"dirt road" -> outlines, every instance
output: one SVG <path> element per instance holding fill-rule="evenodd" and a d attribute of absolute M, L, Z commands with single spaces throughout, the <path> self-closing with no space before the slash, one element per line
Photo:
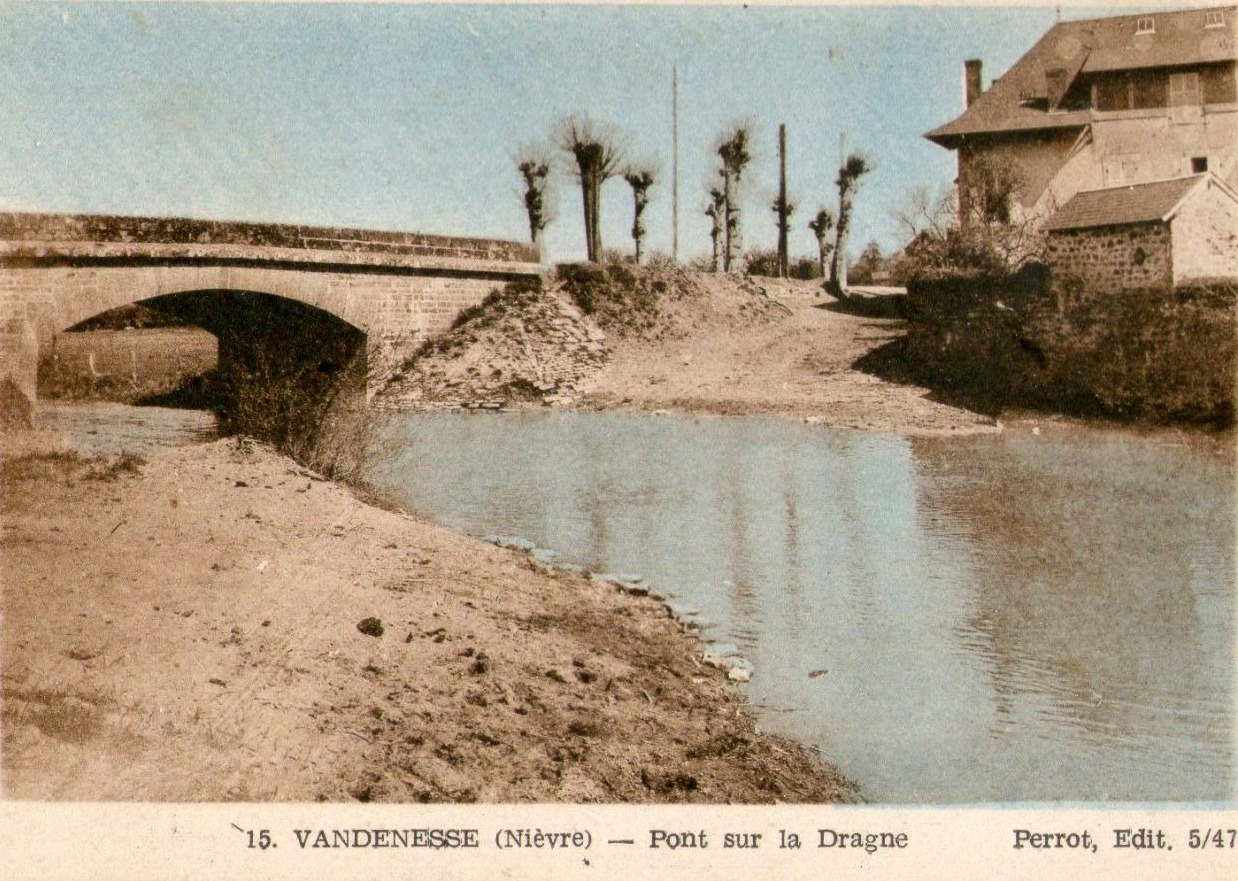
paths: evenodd
<path fill-rule="evenodd" d="M 903 323 L 893 316 L 892 302 L 886 297 L 860 293 L 843 302 L 823 292 L 819 283 L 733 276 L 698 275 L 702 298 L 670 304 L 669 319 L 675 331 L 654 339 L 643 338 L 615 340 L 613 356 L 595 380 L 595 391 L 583 399 L 587 405 L 608 407 L 620 404 L 641 409 L 665 409 L 735 415 L 774 415 L 819 423 L 912 434 L 944 434 L 995 430 L 993 419 L 934 400 L 925 388 L 887 382 L 856 368 L 855 363 L 873 350 L 903 336 Z"/>
<path fill-rule="evenodd" d="M 966 433 L 995 430 L 993 419 L 933 399 L 926 388 L 886 381 L 860 369 L 856 362 L 905 333 L 890 297 L 859 294 L 840 300 L 823 293 L 819 282 L 782 280 L 734 275 L 613 267 L 578 271 L 584 282 L 558 280 L 545 295 L 518 294 L 494 301 L 434 343 L 378 396 L 379 406 L 398 408 L 457 406 L 557 406 L 571 408 L 625 408 L 744 415 L 774 415 L 819 423 L 913 434 Z"/>

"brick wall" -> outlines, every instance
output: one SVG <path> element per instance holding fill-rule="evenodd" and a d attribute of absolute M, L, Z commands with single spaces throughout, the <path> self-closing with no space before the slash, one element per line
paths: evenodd
<path fill-rule="evenodd" d="M 1169 224 L 1154 222 L 1145 224 L 1053 231 L 1049 233 L 1047 260 L 1055 276 L 1067 276 L 1081 279 L 1089 285 L 1112 290 L 1172 283 L 1173 259 Z"/>

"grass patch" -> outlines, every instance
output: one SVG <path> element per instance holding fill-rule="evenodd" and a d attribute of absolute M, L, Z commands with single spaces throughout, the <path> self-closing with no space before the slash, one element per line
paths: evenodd
<path fill-rule="evenodd" d="M 110 458 L 98 457 L 90 462 L 90 467 L 84 479 L 111 481 L 126 475 L 135 476 L 141 474 L 141 468 L 147 464 L 147 460 L 140 455 L 125 451 L 115 457 Z"/>
<path fill-rule="evenodd" d="M 12 457 L 5 457 L 0 464 L 0 474 L 5 482 L 51 479 L 69 480 L 76 479 L 111 481 L 127 475 L 135 477 L 148 462 L 144 457 L 130 452 L 123 452 L 116 456 L 83 456 L 73 449 L 64 451 L 38 452 Z"/>
<path fill-rule="evenodd" d="M 556 268 L 557 277 L 564 290 L 583 313 L 590 316 L 607 331 L 623 336 L 639 335 L 655 330 L 662 315 L 662 304 L 667 298 L 681 297 L 691 289 L 687 277 L 681 270 L 630 266 L 618 263 L 603 266 L 592 264 L 561 264 Z"/>
<path fill-rule="evenodd" d="M 74 691 L 68 688 L 39 688 L 23 690 L 6 686 L 3 690 L 4 722 L 6 727 L 22 723 L 34 725 L 43 735 L 62 742 L 80 744 L 92 740 L 101 733 L 105 719 L 104 708 L 113 704 L 111 700 L 101 695 Z"/>

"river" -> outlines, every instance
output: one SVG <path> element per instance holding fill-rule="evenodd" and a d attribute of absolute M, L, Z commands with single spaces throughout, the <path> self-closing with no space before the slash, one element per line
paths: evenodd
<path fill-rule="evenodd" d="M 554 561 L 598 571 L 638 572 L 721 655 L 733 655 L 754 672 L 745 688 L 762 728 L 811 744 L 858 783 L 868 801 L 900 804 L 1155 803 L 1232 805 L 1236 794 L 1234 745 L 1235 469 L 1232 439 L 1047 425 L 1036 435 L 1026 425 L 997 434 L 956 438 L 914 438 L 766 419 L 667 417 L 617 413 L 395 414 L 377 419 L 369 480 L 380 492 L 445 525 L 480 536 L 518 536 L 554 553 Z M 107 406 L 43 408 L 41 422 L 71 434 L 87 452 L 143 451 L 211 436 L 210 417 L 185 411 Z"/>
<path fill-rule="evenodd" d="M 769 420 L 603 414 L 396 415 L 380 425 L 372 483 L 411 509 L 465 532 L 522 537 L 590 570 L 638 572 L 725 654 L 734 650 L 755 669 L 747 690 L 763 728 L 810 743 L 859 783 L 867 799 L 887 803 L 1231 802 L 1235 795 L 1234 696 L 1235 497 L 1233 452 L 1213 440 L 1058 427 L 961 438 L 914 438 Z"/>

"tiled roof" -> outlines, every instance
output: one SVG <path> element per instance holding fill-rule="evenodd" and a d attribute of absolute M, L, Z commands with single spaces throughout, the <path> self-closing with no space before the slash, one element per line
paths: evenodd
<path fill-rule="evenodd" d="M 1168 220 L 1175 209 L 1192 191 L 1210 176 L 1206 173 L 1189 177 L 1078 193 L 1056 212 L 1046 223 L 1044 228 L 1048 231 L 1143 223 Z"/>
<path fill-rule="evenodd" d="M 1051 109 L 1064 96 L 1071 81 L 1081 74 L 1155 67 L 1167 67 L 1238 60 L 1235 38 L 1238 34 L 1238 7 L 1232 6 L 1074 21 L 1058 22 L 1032 48 L 956 119 L 928 133 L 924 137 L 951 148 L 967 135 L 1077 127 L 1090 123 L 1092 110 L 1058 111 Z M 1154 33 L 1137 33 L 1141 18 L 1154 21 Z M 1209 13 L 1222 19 L 1221 26 L 1206 27 Z M 1030 96 L 1043 99 L 1037 104 L 1024 100 Z"/>

